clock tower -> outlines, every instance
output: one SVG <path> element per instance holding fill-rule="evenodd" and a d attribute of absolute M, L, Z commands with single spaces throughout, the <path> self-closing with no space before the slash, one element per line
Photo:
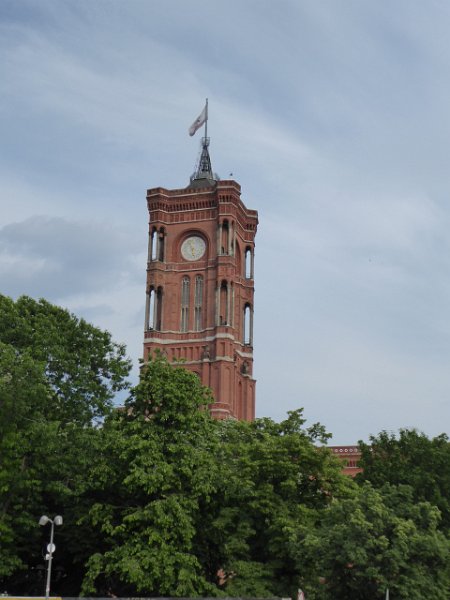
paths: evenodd
<path fill-rule="evenodd" d="M 255 382 L 253 375 L 254 244 L 258 221 L 257 211 L 246 208 L 241 198 L 241 187 L 234 179 L 220 180 L 212 170 L 209 153 L 209 138 L 203 137 L 199 163 L 186 188 L 170 190 L 160 187 L 147 190 L 147 202 L 149 214 L 149 231 L 144 344 L 144 361 L 156 350 L 160 350 L 172 361 L 178 361 L 186 368 L 196 373 L 204 384 L 212 389 L 214 401 L 210 408 L 214 418 L 231 418 L 251 420 L 255 417 Z"/>

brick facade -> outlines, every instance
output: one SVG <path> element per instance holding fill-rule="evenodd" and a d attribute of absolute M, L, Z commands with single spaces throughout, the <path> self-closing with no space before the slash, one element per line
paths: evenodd
<path fill-rule="evenodd" d="M 186 368 L 197 373 L 203 384 L 212 389 L 215 402 L 210 406 L 214 418 L 255 419 L 255 382 L 253 375 L 254 242 L 258 221 L 257 212 L 246 208 L 241 199 L 241 188 L 235 180 L 193 179 L 186 189 L 168 190 L 161 187 L 147 190 L 147 200 L 149 215 L 149 250 L 148 254 L 144 346 L 144 360 L 157 349 L 165 353 L 169 360 L 181 361 Z"/>
<path fill-rule="evenodd" d="M 330 450 L 334 456 L 342 461 L 343 465 L 342 469 L 344 474 L 354 477 L 357 474 L 362 472 L 362 468 L 359 465 L 359 461 L 361 457 L 361 452 L 359 446 L 329 446 Z"/>

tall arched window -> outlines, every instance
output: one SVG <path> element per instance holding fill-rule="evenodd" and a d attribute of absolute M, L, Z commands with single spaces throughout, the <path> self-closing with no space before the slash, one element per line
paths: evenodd
<path fill-rule="evenodd" d="M 165 231 L 163 227 L 161 227 L 158 233 L 157 253 L 158 259 L 158 260 L 162 262 L 164 261 L 165 253 Z"/>
<path fill-rule="evenodd" d="M 160 285 L 156 290 L 153 286 L 149 289 L 147 301 L 146 328 L 147 329 L 161 330 L 162 326 L 162 319 L 163 297 L 163 289 Z"/>
<path fill-rule="evenodd" d="M 147 303 L 146 325 L 146 329 L 154 329 L 154 325 L 155 295 L 155 291 L 153 287 L 151 287 L 148 292 Z"/>
<path fill-rule="evenodd" d="M 229 254 L 229 224 L 227 220 L 224 220 L 222 224 L 221 231 L 221 254 Z"/>
<path fill-rule="evenodd" d="M 228 282 L 225 280 L 223 280 L 220 287 L 219 308 L 219 325 L 229 325 L 229 291 Z"/>
<path fill-rule="evenodd" d="M 251 247 L 246 247 L 245 252 L 245 278 L 249 279 L 253 279 L 253 252 Z"/>
<path fill-rule="evenodd" d="M 228 253 L 232 256 L 234 255 L 235 247 L 235 225 L 234 221 L 230 223 L 229 228 L 229 236 Z"/>
<path fill-rule="evenodd" d="M 190 289 L 190 281 L 189 277 L 185 276 L 182 280 L 181 293 L 181 326 L 180 328 L 182 332 L 188 331 L 189 319 L 189 311 Z"/>
<path fill-rule="evenodd" d="M 151 233 L 150 243 L 149 256 L 149 261 L 153 261 L 157 259 L 157 248 L 158 238 L 157 231 L 155 227 L 153 227 Z"/>
<path fill-rule="evenodd" d="M 162 321 L 163 299 L 163 289 L 160 285 L 157 289 L 156 294 L 155 318 L 154 328 L 158 331 L 161 331 L 162 327 Z"/>
<path fill-rule="evenodd" d="M 194 315 L 194 327 L 195 331 L 200 331 L 202 328 L 202 317 L 203 295 L 203 277 L 199 275 L 195 277 L 195 292 Z"/>
<path fill-rule="evenodd" d="M 253 329 L 252 316 L 253 318 L 251 305 L 248 303 L 244 305 L 243 326 L 243 343 L 246 345 L 252 345 Z"/>
<path fill-rule="evenodd" d="M 158 261 L 163 262 L 165 255 L 165 230 L 163 226 L 158 230 L 154 226 L 151 231 L 149 247 L 149 254 L 148 261 Z"/>

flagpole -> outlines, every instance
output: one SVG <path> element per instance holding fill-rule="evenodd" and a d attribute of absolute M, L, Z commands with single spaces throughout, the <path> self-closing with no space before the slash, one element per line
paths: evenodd
<path fill-rule="evenodd" d="M 205 128 L 205 144 L 207 144 L 207 131 L 208 113 L 208 100 L 206 97 L 206 106 L 205 104 L 206 110 Z"/>

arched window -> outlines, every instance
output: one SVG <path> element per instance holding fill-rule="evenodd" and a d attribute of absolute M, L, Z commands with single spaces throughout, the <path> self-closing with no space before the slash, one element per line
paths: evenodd
<path fill-rule="evenodd" d="M 248 246 L 245 250 L 245 278 L 249 279 L 253 279 L 253 253 L 252 248 Z"/>
<path fill-rule="evenodd" d="M 189 321 L 189 311 L 190 289 L 190 281 L 189 277 L 185 276 L 182 280 L 181 293 L 181 326 L 180 328 L 182 332 L 188 331 Z"/>
<path fill-rule="evenodd" d="M 146 325 L 146 329 L 161 330 L 162 326 L 162 318 L 163 296 L 163 289 L 160 285 L 157 290 L 152 286 L 149 290 L 148 294 L 147 303 Z"/>
<path fill-rule="evenodd" d="M 234 250 L 234 254 L 236 258 L 235 263 L 238 270 L 238 274 L 244 276 L 245 276 L 245 264 L 243 264 L 242 260 L 241 249 L 239 244 L 235 239 Z M 244 256 L 244 262 L 245 260 L 245 254 Z"/>
<path fill-rule="evenodd" d="M 157 252 L 158 260 L 162 262 L 164 261 L 165 255 L 165 231 L 163 227 L 161 227 L 158 233 Z"/>
<path fill-rule="evenodd" d="M 147 297 L 146 325 L 146 330 L 154 329 L 154 320 L 155 298 L 155 291 L 153 287 L 151 287 L 148 292 Z"/>
<path fill-rule="evenodd" d="M 162 320 L 163 298 L 163 289 L 160 285 L 157 289 L 156 294 L 155 318 L 155 323 L 154 327 L 156 331 L 161 331 L 162 327 Z"/>
<path fill-rule="evenodd" d="M 221 227 L 221 254 L 229 254 L 229 224 L 227 220 L 224 220 Z"/>
<path fill-rule="evenodd" d="M 158 240 L 157 231 L 155 227 L 153 227 L 151 233 L 150 241 L 149 256 L 149 261 L 153 261 L 157 259 L 157 246 Z"/>
<path fill-rule="evenodd" d="M 246 345 L 252 345 L 253 329 L 253 321 L 252 323 L 253 317 L 252 308 L 250 304 L 246 303 L 244 307 L 243 324 L 243 343 Z"/>
<path fill-rule="evenodd" d="M 163 262 L 165 255 L 165 230 L 162 226 L 158 231 L 154 226 L 151 231 L 149 247 L 149 261 L 158 261 Z"/>
<path fill-rule="evenodd" d="M 195 279 L 195 291 L 194 314 L 194 327 L 195 331 L 200 331 L 202 328 L 202 317 L 203 295 L 203 277 L 199 274 Z"/>
<path fill-rule="evenodd" d="M 229 238 L 228 253 L 232 256 L 234 255 L 235 251 L 235 225 L 234 221 L 230 223 L 229 230 Z"/>
<path fill-rule="evenodd" d="M 220 287 L 219 312 L 219 325 L 229 325 L 229 288 L 227 280 L 223 280 Z"/>

